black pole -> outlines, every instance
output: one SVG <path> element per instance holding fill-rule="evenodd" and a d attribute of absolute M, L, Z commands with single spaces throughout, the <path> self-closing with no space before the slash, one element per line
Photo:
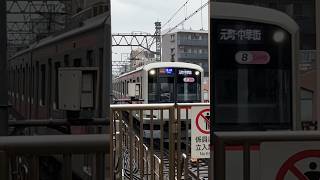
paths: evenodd
<path fill-rule="evenodd" d="M 110 126 L 112 123 L 110 117 L 110 99 L 112 96 L 111 84 L 112 82 L 112 55 L 111 57 L 112 52 L 111 47 L 112 43 L 111 34 L 111 5 L 110 0 L 105 0 L 107 9 L 106 12 L 106 18 L 104 28 L 104 39 L 103 58 L 99 65 L 101 70 L 100 75 L 101 75 L 100 80 L 101 80 L 100 89 L 101 98 L 100 105 L 99 114 L 99 118 L 103 118 L 106 119 L 107 125 L 107 133 L 112 137 L 112 133 L 110 130 Z M 113 159 L 112 151 L 107 152 L 107 157 L 102 154 L 96 154 L 96 180 L 102 180 L 106 177 L 112 177 L 113 175 L 111 171 Z M 112 145 L 112 138 L 111 138 L 108 144 Z M 105 162 L 105 157 L 107 158 Z"/>
<path fill-rule="evenodd" d="M 7 71 L 7 26 L 6 21 L 7 23 L 6 12 L 6 0 L 1 0 L 0 3 L 0 84 L 1 82 L 0 91 L 0 136 L 6 136 L 8 132 L 8 97 L 7 76 L 8 78 Z"/>
<path fill-rule="evenodd" d="M 7 136 L 8 132 L 8 100 L 7 73 L 7 29 L 6 8 L 6 0 L 1 0 L 0 3 L 0 84 L 1 82 L 0 91 L 0 136 Z M 1 171 L 0 175 L 0 179 L 8 179 L 9 177 L 8 166 L 8 162 L 7 155 L 4 151 L 0 151 L 0 171 Z"/>

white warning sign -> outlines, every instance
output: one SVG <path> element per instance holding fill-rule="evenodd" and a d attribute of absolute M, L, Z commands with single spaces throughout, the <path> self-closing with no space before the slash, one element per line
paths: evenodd
<path fill-rule="evenodd" d="M 209 106 L 193 106 L 191 109 L 191 158 L 197 158 L 195 159 L 202 158 L 210 158 L 210 110 Z"/>
<path fill-rule="evenodd" d="M 307 141 L 303 142 L 296 141 L 294 142 L 266 142 L 262 143 L 260 149 L 262 169 L 261 174 L 261 180 L 272 180 L 270 179 L 279 180 L 320 180 L 320 143 L 316 141 Z"/>

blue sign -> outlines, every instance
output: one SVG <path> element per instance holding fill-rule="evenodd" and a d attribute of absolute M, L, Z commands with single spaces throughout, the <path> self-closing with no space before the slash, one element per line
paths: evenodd
<path fill-rule="evenodd" d="M 166 68 L 165 71 L 165 73 L 169 75 L 173 74 L 173 68 Z"/>

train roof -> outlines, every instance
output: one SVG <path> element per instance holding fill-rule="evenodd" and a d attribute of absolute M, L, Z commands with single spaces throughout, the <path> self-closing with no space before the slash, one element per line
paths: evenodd
<path fill-rule="evenodd" d="M 82 33 L 95 28 L 99 27 L 103 25 L 107 18 L 107 14 L 105 13 L 84 21 L 82 26 L 63 33 L 56 35 L 52 35 L 45 38 L 35 43 L 30 45 L 28 48 L 21 51 L 20 51 L 10 58 L 11 59 L 12 59 L 29 51 L 35 49 L 51 44 L 69 37 L 72 36 Z"/>
<path fill-rule="evenodd" d="M 274 9 L 257 6 L 251 5 L 247 5 L 235 3 L 217 2 L 211 2 L 210 5 L 211 12 L 210 16 L 211 18 L 222 19 L 231 19 L 246 20 L 254 22 L 262 22 L 267 23 L 274 24 L 286 29 L 291 33 L 293 34 L 298 32 L 299 31 L 299 27 L 297 24 L 291 17 L 284 13 L 280 11 Z"/>
<path fill-rule="evenodd" d="M 203 68 L 200 66 L 196 64 L 181 62 L 154 62 L 156 63 L 151 63 L 140 67 L 135 70 L 132 71 L 121 75 L 116 78 L 120 78 L 134 73 L 143 70 L 148 71 L 152 69 L 159 68 L 171 67 L 174 68 L 188 68 L 195 69 L 201 72 L 203 72 Z"/>

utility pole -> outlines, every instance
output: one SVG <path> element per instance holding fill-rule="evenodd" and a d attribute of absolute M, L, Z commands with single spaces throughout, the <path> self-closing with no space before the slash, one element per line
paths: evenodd
<path fill-rule="evenodd" d="M 320 107 L 320 21 L 320 11 L 319 13 L 320 7 L 320 3 L 319 1 L 315 1 L 315 12 L 316 34 L 316 65 L 315 69 L 316 75 L 315 81 L 316 79 L 316 85 L 315 98 L 314 98 L 316 106 L 315 107 L 313 110 L 316 111 L 312 114 L 316 117 L 312 117 L 317 121 L 318 131 L 320 128 L 319 129 L 320 123 L 320 111 L 318 110 Z"/>
<path fill-rule="evenodd" d="M 110 119 L 110 104 L 112 96 L 112 54 L 111 23 L 111 5 L 110 0 L 105 0 L 106 4 L 106 17 L 104 27 L 104 39 L 103 58 L 99 61 L 100 77 L 100 85 L 99 92 L 101 100 L 99 104 L 100 108 L 99 113 L 100 118 L 106 119 L 107 123 L 107 128 L 106 132 L 109 137 L 110 135 L 110 140 L 109 145 L 110 149 L 106 156 L 102 154 L 96 156 L 96 177 L 95 179 L 99 180 L 103 180 L 107 178 L 113 180 L 113 150 L 111 149 L 113 142 L 113 133 L 111 130 L 112 124 L 112 119 Z M 106 157 L 106 162 L 105 160 Z"/>
<path fill-rule="evenodd" d="M 156 32 L 155 30 L 156 46 L 156 61 L 161 61 L 161 22 L 155 22 L 155 26 Z"/>

